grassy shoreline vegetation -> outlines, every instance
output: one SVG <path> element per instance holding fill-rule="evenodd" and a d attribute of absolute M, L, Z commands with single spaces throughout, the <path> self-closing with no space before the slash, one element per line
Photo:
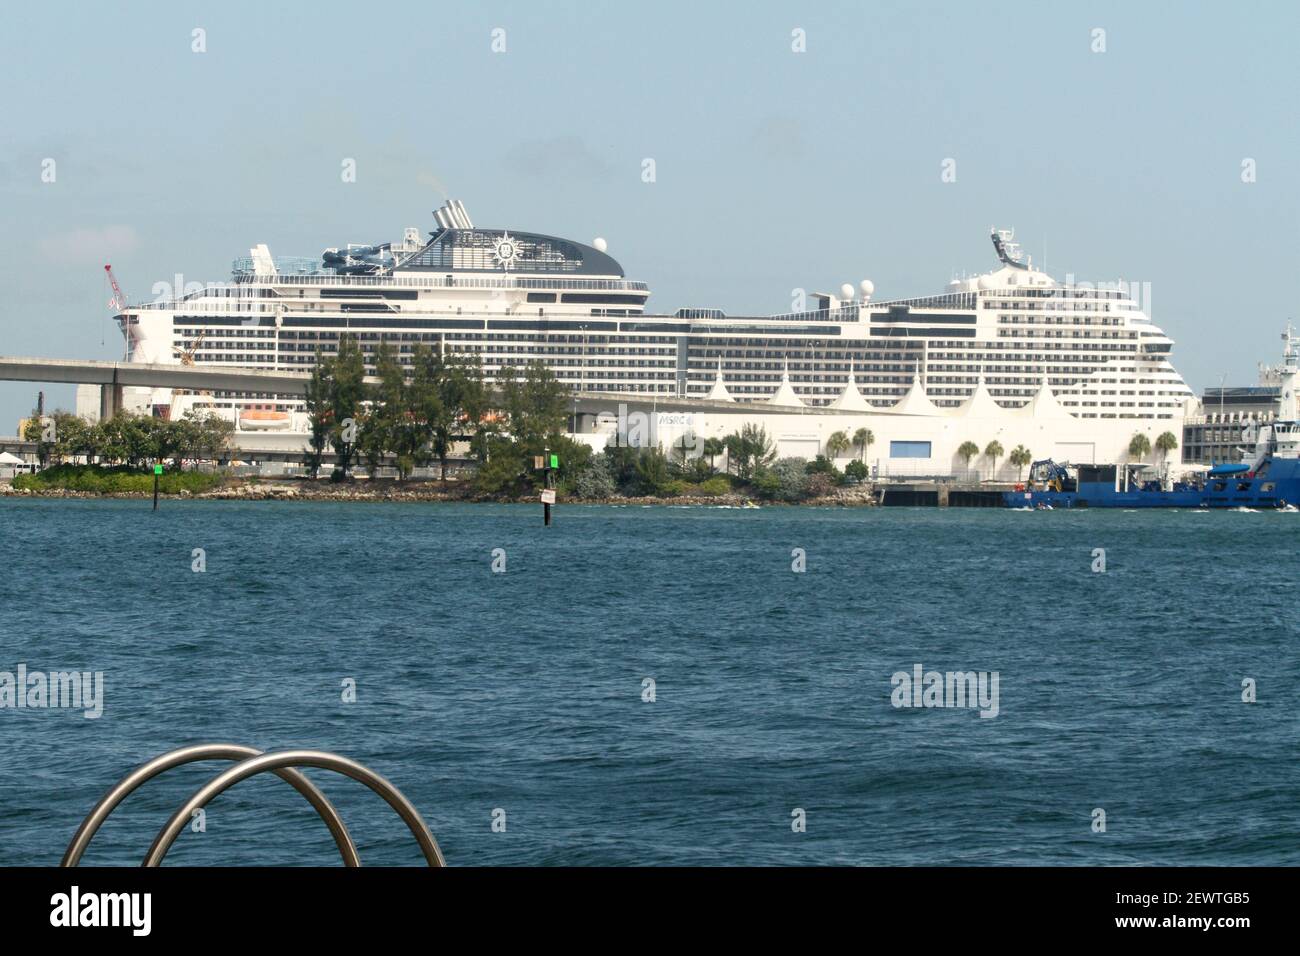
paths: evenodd
<path fill-rule="evenodd" d="M 93 423 L 65 411 L 40 418 L 34 412 L 24 430 L 23 438 L 36 443 L 40 472 L 14 476 L 11 489 L 33 493 L 70 492 L 101 495 L 151 493 L 153 489 L 153 464 L 167 463 L 159 481 L 160 492 L 168 494 L 196 494 L 219 487 L 227 477 L 221 472 L 184 470 L 185 461 L 217 460 L 227 451 L 234 425 L 218 416 L 191 414 L 174 421 L 142 415 L 120 414 L 105 422 Z"/>
<path fill-rule="evenodd" d="M 38 492 L 55 491 L 78 492 L 94 495 L 152 495 L 154 476 L 152 470 L 144 470 L 123 466 L 60 464 L 34 474 L 18 475 L 13 480 L 14 489 Z M 159 492 L 167 495 L 200 494 L 221 487 L 227 479 L 223 473 L 191 471 L 165 471 L 159 479 Z"/>
<path fill-rule="evenodd" d="M 752 499 L 786 503 L 843 499 L 845 503 L 865 503 L 855 487 L 868 476 L 861 456 L 874 439 L 868 429 L 833 435 L 827 449 L 835 455 L 857 445 L 859 455 L 841 471 L 829 457 L 777 459 L 774 442 L 760 426 L 749 424 L 725 438 L 685 436 L 671 449 L 612 444 L 600 451 L 567 436 L 569 395 L 566 388 L 540 361 L 498 372 L 495 392 L 487 386 L 476 357 L 440 354 L 418 344 L 405 368 L 390 342 L 381 342 L 368 357 L 353 336 L 342 337 L 336 354 L 317 356 L 305 397 L 310 429 L 304 440 L 310 478 L 320 478 L 327 452 L 338 458 L 328 477 L 336 493 L 316 492 L 313 482 L 296 484 L 294 496 L 340 498 L 410 497 L 510 501 L 534 499 L 544 481 L 532 462 L 546 450 L 560 458 L 556 487 L 562 499 L 597 502 L 661 500 L 715 502 Z M 192 413 L 177 421 L 125 414 L 95 425 L 63 411 L 29 423 L 24 437 L 36 442 L 44 471 L 14 478 L 13 489 L 27 493 L 126 494 L 152 493 L 152 462 L 172 461 L 159 486 L 162 493 L 241 497 L 224 491 L 286 487 L 286 483 L 232 479 L 221 473 L 182 470 L 185 462 L 229 459 L 233 424 L 217 416 Z M 467 450 L 473 475 L 449 483 L 448 472 L 454 452 Z M 374 476 L 384 462 L 395 462 L 397 478 L 356 482 L 352 470 L 360 465 Z M 437 466 L 439 481 L 411 481 L 415 467 Z M 253 497 L 282 497 L 251 491 Z"/>

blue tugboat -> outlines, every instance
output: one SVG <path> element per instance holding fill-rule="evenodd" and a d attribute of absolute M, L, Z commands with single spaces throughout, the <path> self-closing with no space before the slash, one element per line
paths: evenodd
<path fill-rule="evenodd" d="M 1279 369 L 1281 404 L 1278 419 L 1248 425 L 1242 437 L 1256 444 L 1243 462 L 1217 464 L 1195 479 L 1171 482 L 1149 465 L 1068 465 L 1049 460 L 1033 462 L 1025 488 L 1003 493 L 1004 505 L 1016 509 L 1097 508 L 1237 508 L 1295 510 L 1300 504 L 1300 420 L 1295 389 L 1300 373 L 1300 354 L 1296 348 L 1296 338 L 1288 331 L 1283 337 L 1287 343 L 1283 364 Z"/>

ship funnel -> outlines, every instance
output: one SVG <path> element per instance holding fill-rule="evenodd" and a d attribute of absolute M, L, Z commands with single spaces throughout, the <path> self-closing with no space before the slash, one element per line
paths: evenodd
<path fill-rule="evenodd" d="M 473 225 L 463 204 L 456 200 L 450 200 L 434 212 L 434 216 L 440 227 L 444 229 L 472 229 Z"/>
<path fill-rule="evenodd" d="M 461 228 L 468 229 L 472 229 L 473 225 L 462 202 L 458 200 L 451 200 L 449 204 L 455 212 L 461 224 Z"/>
<path fill-rule="evenodd" d="M 253 274 L 260 276 L 273 276 L 279 274 L 267 244 L 259 244 L 250 250 L 253 266 Z"/>

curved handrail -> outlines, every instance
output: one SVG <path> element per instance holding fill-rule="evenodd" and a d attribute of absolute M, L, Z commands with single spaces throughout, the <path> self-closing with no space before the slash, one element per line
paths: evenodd
<path fill-rule="evenodd" d="M 155 838 L 142 864 L 147 867 L 158 867 L 194 812 L 238 782 L 260 773 L 294 767 L 312 767 L 334 771 L 364 784 L 384 799 L 407 825 L 419 844 L 430 867 L 445 867 L 445 861 L 436 841 L 418 811 L 396 787 L 382 776 L 353 760 L 322 751 L 301 749 L 269 753 L 251 756 L 225 771 L 200 788 L 172 817 Z"/>
<path fill-rule="evenodd" d="M 121 802 L 136 789 L 151 779 L 177 766 L 196 761 L 215 760 L 243 761 L 264 753 L 254 748 L 235 744 L 200 744 L 180 748 L 157 757 L 137 767 L 110 789 L 83 820 L 73 837 L 60 863 L 60 867 L 76 867 L 98 829 Z M 335 840 L 346 867 L 357 867 L 361 865 L 355 846 L 337 811 L 320 790 L 298 771 L 286 768 L 274 771 L 304 796 L 325 822 Z"/>

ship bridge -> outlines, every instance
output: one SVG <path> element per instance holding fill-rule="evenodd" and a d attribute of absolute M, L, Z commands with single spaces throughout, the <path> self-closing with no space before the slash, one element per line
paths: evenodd
<path fill-rule="evenodd" d="M 592 246 L 548 235 L 499 229 L 465 228 L 440 230 L 424 247 L 397 265 L 394 272 L 481 272 L 615 277 L 622 278 L 625 272 L 616 260 Z"/>
<path fill-rule="evenodd" d="M 602 248 L 546 234 L 474 227 L 462 203 L 452 200 L 433 214 L 440 227 L 432 233 L 429 242 L 396 264 L 394 271 L 477 272 L 574 275 L 624 278 L 622 266 L 603 250 L 603 240 L 595 240 Z"/>

